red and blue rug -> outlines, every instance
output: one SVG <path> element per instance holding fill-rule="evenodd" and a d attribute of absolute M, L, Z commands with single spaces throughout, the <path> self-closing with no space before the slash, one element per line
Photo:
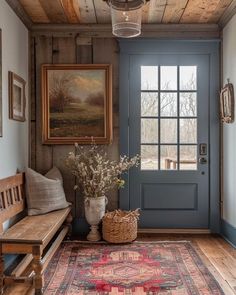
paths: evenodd
<path fill-rule="evenodd" d="M 64 294 L 77 295 L 130 295 L 134 294 L 141 295 L 145 294 L 152 295 L 198 295 L 202 294 L 207 295 L 217 295 L 224 294 L 217 282 L 198 255 L 190 242 L 157 242 L 153 243 L 143 242 L 136 242 L 132 244 L 126 245 L 92 244 L 73 242 L 67 242 L 63 244 L 50 263 L 45 273 L 45 295 L 60 295 Z"/>

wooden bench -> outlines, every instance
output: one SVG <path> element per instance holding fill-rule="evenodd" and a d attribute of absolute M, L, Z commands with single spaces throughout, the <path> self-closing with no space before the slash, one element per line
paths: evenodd
<path fill-rule="evenodd" d="M 7 220 L 17 215 L 25 210 L 24 177 L 23 173 L 0 180 L 0 229 L 1 233 L 0 240 L 0 288 L 2 295 L 6 287 L 15 283 L 23 283 L 32 286 L 35 290 L 35 294 L 42 294 L 43 282 L 43 273 L 50 260 L 63 240 L 70 232 L 72 217 L 70 213 L 71 208 L 60 210 L 37 216 L 26 216 L 3 233 L 3 223 Z M 4 270 L 4 254 L 24 254 L 23 258 L 11 272 L 10 274 L 6 274 Z M 28 268 L 28 275 L 25 274 Z"/>

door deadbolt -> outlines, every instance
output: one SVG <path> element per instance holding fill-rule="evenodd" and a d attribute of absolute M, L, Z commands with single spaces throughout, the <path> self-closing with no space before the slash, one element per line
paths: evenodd
<path fill-rule="evenodd" d="M 207 144 L 205 143 L 201 143 L 199 146 L 199 154 L 202 156 L 207 155 Z"/>
<path fill-rule="evenodd" d="M 204 157 L 200 157 L 199 159 L 199 163 L 202 164 L 207 164 L 207 159 Z"/>

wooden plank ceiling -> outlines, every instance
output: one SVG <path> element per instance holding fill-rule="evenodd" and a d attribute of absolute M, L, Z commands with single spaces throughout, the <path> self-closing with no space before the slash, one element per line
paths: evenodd
<path fill-rule="evenodd" d="M 102 0 L 17 0 L 19 2 L 26 13 L 35 24 L 41 23 L 62 24 L 64 23 L 69 24 L 107 24 L 111 22 L 110 11 L 108 5 Z M 234 0 L 150 0 L 143 8 L 143 23 L 153 23 L 157 24 L 162 23 L 166 24 L 167 23 L 218 23 L 221 18 L 230 6 Z"/>

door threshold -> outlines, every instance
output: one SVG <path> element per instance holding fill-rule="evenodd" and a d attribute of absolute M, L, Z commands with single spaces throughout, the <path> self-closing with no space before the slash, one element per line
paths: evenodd
<path fill-rule="evenodd" d="M 151 228 L 141 228 L 143 229 L 138 229 L 138 233 L 148 233 L 153 234 L 157 233 L 164 234 L 210 234 L 211 232 L 211 230 L 209 229 L 184 229 L 186 228 L 180 229 L 173 229 Z"/>

